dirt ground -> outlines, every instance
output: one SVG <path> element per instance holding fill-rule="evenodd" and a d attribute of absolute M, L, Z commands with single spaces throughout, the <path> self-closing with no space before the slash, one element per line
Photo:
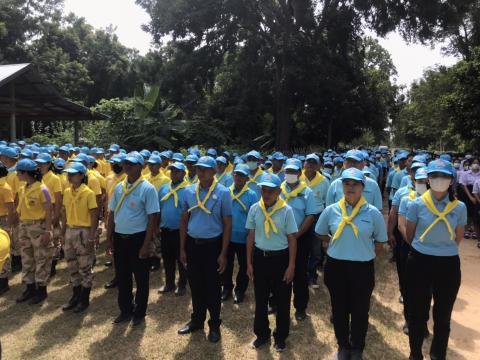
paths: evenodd
<path fill-rule="evenodd" d="M 293 317 L 287 351 L 280 355 L 276 354 L 271 346 L 256 352 L 249 345 L 253 337 L 253 294 L 250 287 L 247 294 L 246 302 L 238 306 L 229 301 L 223 307 L 222 341 L 217 344 L 210 344 L 205 339 L 206 333 L 197 333 L 192 336 L 177 336 L 176 330 L 190 318 L 190 296 L 179 298 L 172 295 L 159 295 L 156 290 L 161 286 L 160 272 L 152 272 L 149 310 L 145 326 L 133 329 L 126 325 L 114 326 L 111 321 L 118 313 L 115 290 L 103 290 L 103 284 L 110 279 L 113 271 L 103 266 L 105 259 L 103 255 L 99 255 L 90 310 L 82 315 L 61 312 L 60 306 L 69 298 L 71 292 L 64 262 L 59 265 L 59 274 L 50 282 L 48 299 L 41 307 L 14 303 L 23 289 L 18 273 L 11 282 L 11 289 L 0 301 L 0 336 L 2 343 L 4 359 L 206 359 L 331 359 L 336 350 L 336 345 L 332 326 L 329 321 L 330 307 L 328 293 L 323 285 L 318 290 L 310 290 L 311 300 L 306 321 L 298 323 Z M 401 311 L 395 266 L 388 261 L 389 254 L 387 250 L 376 261 L 376 286 L 371 305 L 370 322 L 365 359 L 405 360 L 408 356 L 408 339 L 401 331 L 403 322 Z M 478 284 L 480 272 L 480 251 L 473 240 L 465 240 L 461 245 L 462 269 L 462 284 L 453 316 L 448 359 L 480 359 L 480 288 Z M 428 354 L 429 340 L 424 345 L 424 353 Z"/>

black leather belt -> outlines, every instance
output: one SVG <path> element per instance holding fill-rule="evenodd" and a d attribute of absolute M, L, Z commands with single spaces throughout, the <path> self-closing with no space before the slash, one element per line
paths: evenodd
<path fill-rule="evenodd" d="M 221 242 L 221 236 L 210 238 L 194 238 L 190 236 L 188 237 L 197 245 L 201 245 L 210 244 L 214 243 Z"/>
<path fill-rule="evenodd" d="M 288 248 L 287 248 L 280 250 L 263 250 L 256 247 L 255 248 L 255 253 L 263 256 L 264 257 L 268 257 L 281 255 L 288 254 Z"/>

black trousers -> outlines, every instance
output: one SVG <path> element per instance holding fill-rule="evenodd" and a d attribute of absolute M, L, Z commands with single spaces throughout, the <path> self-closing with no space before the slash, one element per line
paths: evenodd
<path fill-rule="evenodd" d="M 146 232 L 134 233 L 136 234 L 127 235 L 116 233 L 114 235 L 114 261 L 116 276 L 118 283 L 118 304 L 121 312 L 125 314 L 133 313 L 136 316 L 140 317 L 145 316 L 148 302 L 149 290 L 149 275 L 150 259 L 139 259 L 139 252 L 144 242 Z M 135 279 L 136 287 L 135 301 L 133 304 L 133 297 L 132 293 L 133 283 L 132 274 Z"/>
<path fill-rule="evenodd" d="M 368 327 L 369 312 L 371 295 L 373 291 L 375 283 L 374 270 L 374 261 L 363 262 L 355 261 L 338 260 L 327 256 L 327 259 L 324 271 L 324 282 L 328 289 L 330 294 L 333 317 L 334 329 L 338 344 L 340 348 L 363 350 L 365 346 L 365 339 Z"/>
<path fill-rule="evenodd" d="M 412 248 L 407 262 L 406 285 L 406 293 L 409 306 L 409 336 L 411 359 L 423 359 L 422 350 L 425 329 L 428 320 L 432 296 L 434 301 L 433 312 L 434 330 L 430 353 L 431 359 L 445 359 L 449 339 L 451 315 L 461 281 L 460 261 L 459 256 L 433 256 L 422 254 Z"/>
<path fill-rule="evenodd" d="M 233 275 L 235 255 L 237 258 L 239 267 L 236 278 L 234 293 L 244 294 L 247 289 L 249 280 L 246 272 L 247 268 L 246 253 L 246 244 L 243 244 L 230 242 L 229 244 L 226 269 L 222 275 L 222 283 L 223 287 L 229 290 L 233 290 L 233 284 L 232 279 Z"/>
<path fill-rule="evenodd" d="M 210 316 L 209 327 L 218 327 L 221 323 L 220 315 L 221 307 L 221 284 L 220 275 L 217 270 L 218 268 L 218 256 L 220 255 L 222 238 L 220 236 L 213 242 L 198 243 L 202 239 L 194 239 L 188 236 L 186 245 L 187 265 L 187 274 L 191 291 L 193 311 L 191 317 L 192 322 L 197 326 L 202 327 L 206 318 L 206 312 L 208 309 Z"/>
<path fill-rule="evenodd" d="M 178 287 L 186 287 L 187 278 L 186 271 L 183 265 L 179 260 L 180 244 L 179 230 L 174 230 L 162 228 L 161 237 L 161 245 L 162 257 L 164 265 L 165 273 L 165 282 L 166 286 L 175 286 L 175 275 L 176 265 L 178 266 L 179 276 Z"/>
<path fill-rule="evenodd" d="M 404 317 L 407 322 L 408 320 L 408 303 L 406 300 L 405 290 L 406 286 L 406 270 L 408 255 L 410 251 L 410 245 L 404 241 L 403 237 L 397 227 L 396 227 L 394 231 L 394 235 L 396 242 L 396 244 L 393 250 L 399 282 L 399 289 L 402 296 L 404 300 L 403 304 L 404 306 Z"/>
<path fill-rule="evenodd" d="M 308 280 L 307 272 L 309 255 L 311 248 L 311 239 L 310 232 L 308 231 L 297 239 L 297 251 L 295 265 L 295 274 L 293 282 L 294 306 L 297 311 L 305 311 L 307 307 L 309 299 Z"/>
<path fill-rule="evenodd" d="M 254 275 L 255 310 L 254 327 L 254 332 L 258 338 L 270 338 L 270 332 L 268 314 L 268 304 L 270 292 L 274 296 L 277 309 L 276 316 L 276 328 L 273 335 L 276 340 L 284 340 L 288 337 L 290 322 L 290 305 L 291 301 L 292 285 L 282 280 L 289 263 L 289 258 L 288 251 L 280 255 L 268 256 L 264 256 L 262 252 L 255 248 L 253 261 Z"/>

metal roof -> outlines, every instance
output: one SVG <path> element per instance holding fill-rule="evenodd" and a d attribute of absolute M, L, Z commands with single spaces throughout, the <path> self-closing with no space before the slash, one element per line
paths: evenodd
<path fill-rule="evenodd" d="M 0 65 L 0 121 L 10 119 L 12 109 L 11 106 L 11 96 L 12 84 L 14 84 L 15 102 L 15 111 L 17 119 L 34 121 L 37 120 L 105 120 L 109 117 L 100 113 L 94 113 L 87 107 L 77 104 L 62 97 L 52 86 L 42 79 L 39 74 L 31 64 L 22 64 Z"/>

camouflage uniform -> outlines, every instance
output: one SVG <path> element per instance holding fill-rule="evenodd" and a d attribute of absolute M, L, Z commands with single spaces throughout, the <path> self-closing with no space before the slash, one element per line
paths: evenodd
<path fill-rule="evenodd" d="M 60 224 L 57 226 L 53 226 L 53 245 L 54 249 L 53 254 L 53 260 L 59 260 L 60 258 L 61 244 L 60 240 L 62 235 L 61 230 Z"/>
<path fill-rule="evenodd" d="M 47 246 L 40 243 L 45 232 L 45 220 L 37 220 L 35 221 L 25 221 L 20 223 L 19 228 L 19 237 L 22 261 L 22 281 L 26 284 L 33 284 L 35 283 L 40 286 L 46 286 L 49 278 L 53 253 L 53 241 L 51 240 Z"/>
<path fill-rule="evenodd" d="M 92 268 L 95 255 L 95 251 L 91 252 L 88 251 L 87 247 L 89 235 L 89 228 L 74 228 L 68 227 L 66 230 L 64 251 L 68 269 L 70 273 L 70 280 L 73 286 L 75 287 L 80 285 L 85 288 L 92 288 L 93 274 Z"/>
<path fill-rule="evenodd" d="M 14 256 L 20 256 L 21 254 L 21 248 L 19 236 L 19 225 L 16 225 L 10 228 L 11 238 L 11 255 Z"/>

